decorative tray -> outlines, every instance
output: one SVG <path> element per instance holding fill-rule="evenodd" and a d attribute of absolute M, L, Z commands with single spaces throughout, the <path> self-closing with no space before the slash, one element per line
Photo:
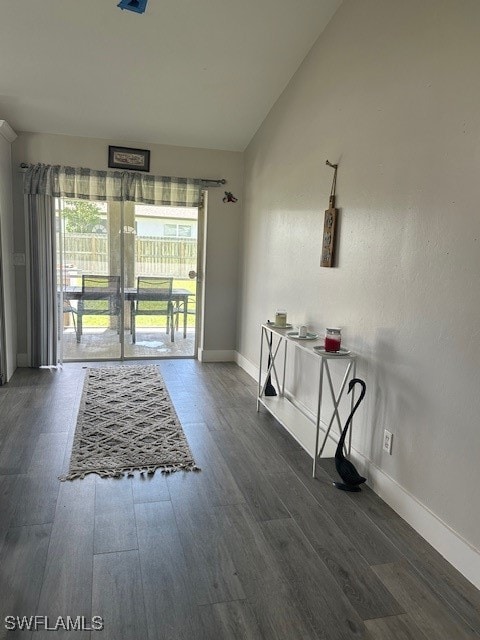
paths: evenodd
<path fill-rule="evenodd" d="M 312 333 L 308 332 L 306 336 L 300 336 L 298 331 L 289 331 L 286 335 L 290 338 L 301 340 L 314 340 L 318 338 L 318 334 L 316 333 Z"/>
<path fill-rule="evenodd" d="M 336 352 L 330 351 L 326 351 L 325 347 L 323 346 L 314 346 L 313 348 L 317 353 L 335 357 L 340 357 L 348 355 L 352 352 L 351 351 L 342 347 Z"/>
<path fill-rule="evenodd" d="M 293 325 L 289 323 L 287 323 L 284 325 L 278 325 L 273 322 L 269 321 L 268 320 L 265 324 L 270 327 L 272 328 L 285 329 L 291 329 Z"/>

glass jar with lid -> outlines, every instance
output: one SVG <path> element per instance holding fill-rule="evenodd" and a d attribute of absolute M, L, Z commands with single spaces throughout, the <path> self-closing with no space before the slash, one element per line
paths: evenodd
<path fill-rule="evenodd" d="M 287 313 L 285 309 L 277 309 L 275 316 L 275 325 L 278 327 L 286 327 L 287 323 Z"/>
<path fill-rule="evenodd" d="M 337 352 L 340 350 L 341 342 L 341 328 L 326 328 L 325 339 L 325 352 Z"/>

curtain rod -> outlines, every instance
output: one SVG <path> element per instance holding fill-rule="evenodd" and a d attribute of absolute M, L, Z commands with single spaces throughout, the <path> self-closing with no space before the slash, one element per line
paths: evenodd
<path fill-rule="evenodd" d="M 200 181 L 204 186 L 215 187 L 219 187 L 227 183 L 227 179 L 207 179 L 201 178 Z M 32 165 L 30 163 L 26 163 L 22 162 L 20 165 L 20 170 L 24 172 Z M 146 175 L 151 175 L 150 173 Z"/>
<path fill-rule="evenodd" d="M 201 181 L 205 186 L 218 187 L 219 187 L 226 184 L 228 180 L 224 179 L 201 179 Z"/>

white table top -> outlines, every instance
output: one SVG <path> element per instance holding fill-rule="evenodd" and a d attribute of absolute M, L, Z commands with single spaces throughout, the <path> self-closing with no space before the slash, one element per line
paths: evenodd
<path fill-rule="evenodd" d="M 288 335 L 288 333 L 294 331 L 293 327 L 280 328 L 269 323 L 263 323 L 262 327 L 295 344 L 295 346 L 308 353 L 314 355 L 324 358 L 334 359 L 355 358 L 357 355 L 350 351 L 346 352 L 332 352 L 318 351 L 313 347 L 324 347 L 324 337 L 319 335 L 317 339 L 299 339 Z"/>

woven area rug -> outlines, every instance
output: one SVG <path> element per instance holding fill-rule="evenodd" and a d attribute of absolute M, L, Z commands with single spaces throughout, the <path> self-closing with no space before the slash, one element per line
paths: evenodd
<path fill-rule="evenodd" d="M 94 472 L 103 477 L 120 477 L 138 470 L 152 474 L 158 469 L 168 473 L 180 470 L 198 470 L 163 380 L 156 366 L 121 366 L 88 369 L 83 390 L 68 474 L 60 477 L 60 480 L 73 480 Z"/>

